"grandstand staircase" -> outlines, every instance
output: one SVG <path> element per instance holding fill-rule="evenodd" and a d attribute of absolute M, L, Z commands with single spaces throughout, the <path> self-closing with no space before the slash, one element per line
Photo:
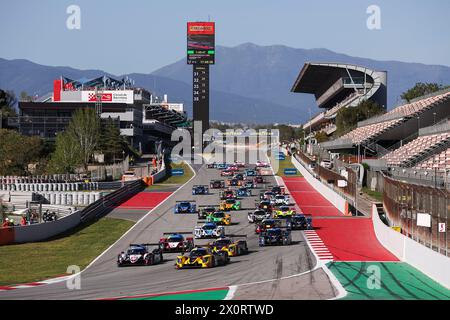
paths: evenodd
<path fill-rule="evenodd" d="M 450 148 L 450 138 L 447 138 L 447 139 L 430 147 L 431 148 L 424 149 L 423 151 L 407 160 L 401 163 L 401 166 L 406 167 L 413 167 L 420 162 L 429 158 L 444 151 L 449 148 Z"/>

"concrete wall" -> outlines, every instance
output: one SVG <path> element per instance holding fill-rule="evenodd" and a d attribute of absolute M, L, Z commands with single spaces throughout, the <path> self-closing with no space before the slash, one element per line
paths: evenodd
<path fill-rule="evenodd" d="M 80 211 L 77 211 L 72 214 L 64 217 L 55 221 L 24 226 L 20 226 L 14 227 L 15 238 L 14 243 L 20 243 L 41 241 L 64 232 L 76 226 L 80 223 Z"/>
<path fill-rule="evenodd" d="M 341 212 L 344 214 L 346 213 L 347 201 L 333 190 L 327 186 L 321 183 L 321 181 L 314 177 L 312 175 L 295 157 L 292 157 L 292 162 L 294 165 L 308 182 L 313 186 L 313 188 L 323 196 L 331 203 Z"/>
<path fill-rule="evenodd" d="M 372 219 L 375 233 L 378 240 L 381 244 L 389 250 L 401 260 L 408 263 L 439 283 L 450 289 L 450 258 L 436 252 L 401 234 L 385 225 L 380 219 L 377 212 L 375 204 L 372 208 Z"/>

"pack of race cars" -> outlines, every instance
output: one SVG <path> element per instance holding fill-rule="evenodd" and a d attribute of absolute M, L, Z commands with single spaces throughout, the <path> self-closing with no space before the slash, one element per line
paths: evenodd
<path fill-rule="evenodd" d="M 259 169 L 270 167 L 268 163 L 259 161 L 255 167 L 249 169 L 242 163 L 236 162 L 232 164 L 208 164 L 206 168 L 219 170 L 222 179 L 211 180 L 209 185 L 193 185 L 192 190 L 192 195 L 207 195 L 216 194 L 210 190 L 219 189 L 219 201 L 217 205 L 202 205 L 198 206 L 194 200 L 181 200 L 176 202 L 173 210 L 174 214 L 197 214 L 200 224 L 192 231 L 163 233 L 158 243 L 136 244 L 131 244 L 127 250 L 119 254 L 117 260 L 117 266 L 134 265 L 149 265 L 161 263 L 163 259 L 163 253 L 179 252 L 175 264 L 176 269 L 193 268 L 208 268 L 225 265 L 230 262 L 230 258 L 248 253 L 248 249 L 246 235 L 239 235 L 227 234 L 226 227 L 232 225 L 233 216 L 238 214 L 233 212 L 242 210 L 241 198 L 257 195 L 251 191 L 266 183 L 265 177 L 261 175 Z M 290 245 L 292 241 L 292 230 L 306 230 L 313 229 L 311 216 L 298 213 L 291 207 L 290 198 L 283 187 L 277 186 L 270 186 L 264 190 L 259 191 L 259 200 L 255 200 L 255 209 L 247 214 L 248 222 L 254 224 L 259 246 L 280 245 Z M 209 239 L 207 244 L 199 245 L 193 243 L 201 239 Z"/>

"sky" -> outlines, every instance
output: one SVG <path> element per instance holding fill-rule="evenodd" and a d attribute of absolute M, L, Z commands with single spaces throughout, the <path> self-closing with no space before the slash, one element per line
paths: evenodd
<path fill-rule="evenodd" d="M 450 0 L 316 0 L 312 1 L 296 0 L 73 0 L 41 0 L 37 1 L 21 0 L 0 0 L 0 57 L 7 59 L 27 59 L 40 64 L 55 66 L 69 66 L 82 69 L 101 69 L 117 75 L 134 72 L 148 73 L 183 58 L 186 52 L 186 21 L 216 21 L 216 45 L 233 46 L 248 42 L 260 45 L 284 45 L 296 48 L 324 48 L 349 55 L 380 60 L 393 60 L 450 66 L 450 20 L 448 16 L 450 9 Z M 371 4 L 380 7 L 380 30 L 370 30 L 367 26 L 367 9 Z M 77 5 L 80 9 L 80 29 L 70 29 L 65 25 L 70 15 L 66 11 L 70 5 Z"/>

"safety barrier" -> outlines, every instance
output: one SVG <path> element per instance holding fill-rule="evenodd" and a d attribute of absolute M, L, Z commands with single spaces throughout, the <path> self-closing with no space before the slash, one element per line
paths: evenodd
<path fill-rule="evenodd" d="M 76 174 L 56 174 L 54 175 L 50 175 L 28 176 L 0 176 L 0 184 L 6 184 L 27 183 L 57 183 L 80 182 L 84 182 L 86 178 L 84 175 Z"/>
<path fill-rule="evenodd" d="M 380 218 L 375 204 L 372 209 L 372 219 L 375 233 L 378 240 L 381 244 L 389 250 L 401 260 L 410 264 L 441 284 L 450 289 L 450 257 L 438 253 L 390 228 L 383 223 Z"/>
<path fill-rule="evenodd" d="M 88 182 L 56 183 L 26 183 L 18 182 L 16 183 L 0 183 L 0 191 L 9 191 L 32 192 L 59 191 L 74 191 L 99 190 L 99 182 Z"/>

